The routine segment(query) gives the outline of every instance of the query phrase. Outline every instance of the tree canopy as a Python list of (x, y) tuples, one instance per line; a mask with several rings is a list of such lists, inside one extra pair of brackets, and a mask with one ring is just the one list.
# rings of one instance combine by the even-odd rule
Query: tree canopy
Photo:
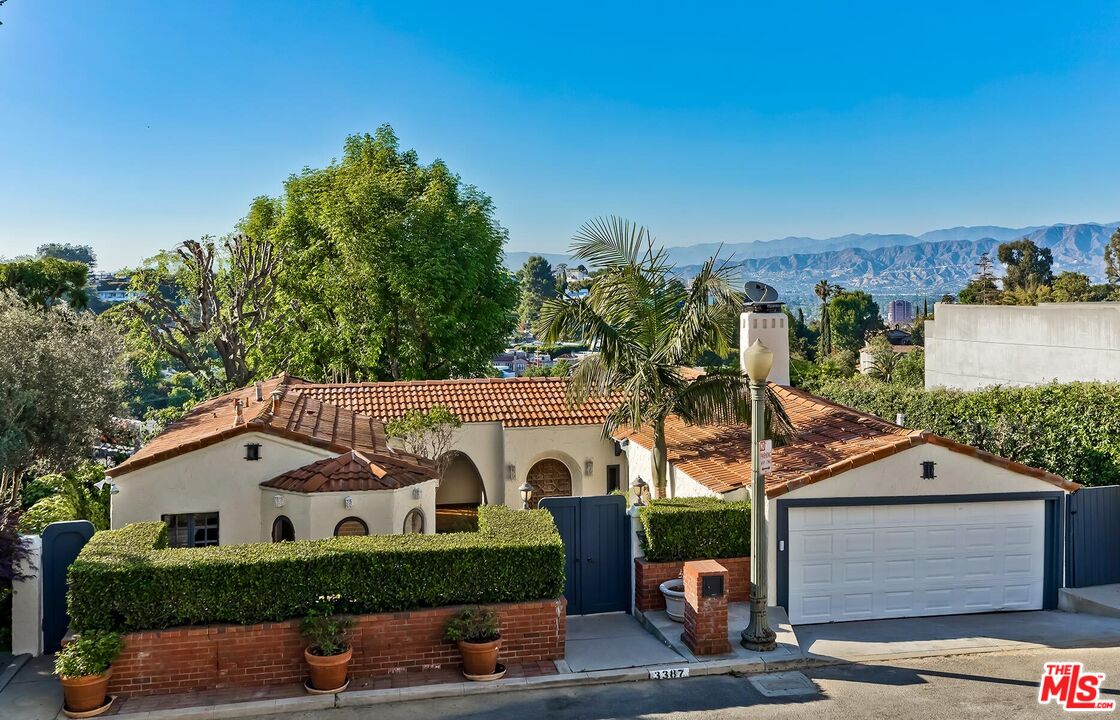
[(91, 269), (96, 263), (96, 255), (91, 246), (67, 243), (47, 243), (37, 247), (36, 254), (38, 258), (54, 258), (62, 260), (82, 263)]
[(1018, 240), (999, 244), (997, 251), (998, 260), (1004, 265), (1006, 275), (1003, 280), (1004, 290), (1024, 289), (1029, 290), (1045, 285), (1050, 285), (1054, 279), (1052, 270), (1053, 258), (1051, 249), (1037, 246), (1033, 241), (1025, 237)]
[(833, 347), (839, 350), (857, 352), (863, 345), (868, 333), (880, 330), (883, 326), (878, 306), (870, 294), (863, 291), (843, 290), (831, 295), (828, 304), (828, 315)]
[(549, 262), (541, 256), (530, 256), (517, 274), (520, 287), (519, 320), (522, 327), (530, 329), (535, 326), (539, 317), (541, 306), (547, 298), (557, 297), (557, 279)]
[(88, 305), (89, 299), (86, 287), (89, 268), (84, 263), (46, 257), (42, 258), (15, 260), (0, 264), (0, 290), (10, 289), (29, 302), (41, 307), (47, 307), (64, 300), (73, 309), (85, 309)]

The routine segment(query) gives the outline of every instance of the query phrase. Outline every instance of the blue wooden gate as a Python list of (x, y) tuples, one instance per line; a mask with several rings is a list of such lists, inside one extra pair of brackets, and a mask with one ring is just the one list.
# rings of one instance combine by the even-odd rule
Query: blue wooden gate
[(554, 497), (541, 500), (540, 507), (551, 512), (564, 541), (565, 551), (565, 593), (568, 614), (577, 615), (621, 611), (628, 611), (630, 607), (630, 549), (629, 526), (625, 498), (619, 495), (589, 497)]
[(1083, 488), (1070, 495), (1068, 505), (1067, 586), (1080, 587), (1116, 583), (1120, 583), (1120, 517), (1120, 485), (1090, 488)]
[(61, 648), (61, 642), (69, 625), (66, 601), (68, 568), (94, 533), (94, 526), (87, 520), (51, 523), (42, 532), (42, 565), (43, 619), (42, 623), (44, 652), (49, 653), (55, 652)]

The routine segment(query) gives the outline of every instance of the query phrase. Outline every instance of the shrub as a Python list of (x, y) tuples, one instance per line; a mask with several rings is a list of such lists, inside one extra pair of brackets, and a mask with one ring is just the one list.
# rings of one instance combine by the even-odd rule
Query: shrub
[(121, 635), (115, 632), (89, 631), (75, 636), (57, 655), (55, 661), (55, 674), (60, 677), (72, 678), (104, 674), (117, 658), (121, 648)]
[(478, 607), (470, 607), (462, 610), (450, 618), (445, 628), (445, 639), (456, 642), (483, 643), (493, 642), (500, 638), (500, 627), (498, 615), (488, 608)]
[(141, 523), (95, 534), (70, 569), (69, 613), (77, 629), (117, 629), (125, 631), (225, 622), (247, 624), (305, 616), (321, 595), (340, 595), (339, 612), (373, 613), (462, 604), (513, 602), (560, 597), (564, 584), (564, 545), (547, 510), (517, 511), (501, 506), (483, 506), (479, 512), (480, 532), (443, 535), (377, 535), (270, 544), (266, 543), (199, 548), (166, 549), (166, 527), (161, 523)]
[(644, 531), (643, 550), (650, 561), (672, 561), (740, 557), (750, 555), (750, 505), (746, 502), (731, 502), (713, 498), (674, 498), (656, 500), (640, 509), (640, 517)]
[(31, 535), (40, 535), (49, 524), (56, 522), (70, 521), (79, 519), (78, 513), (70, 499), (63, 495), (52, 495), (38, 501), (22, 515), (19, 525), (20, 532)]
[(872, 413), (893, 422), (897, 413), (905, 413), (907, 426), (926, 430), (1007, 458), (1049, 471), (1088, 486), (1120, 484), (1120, 383), (1082, 383), (1054, 384), (1032, 387), (996, 387), (974, 391), (938, 389), (930, 390), (882, 383), (863, 378), (825, 383), (817, 393), (841, 404)]

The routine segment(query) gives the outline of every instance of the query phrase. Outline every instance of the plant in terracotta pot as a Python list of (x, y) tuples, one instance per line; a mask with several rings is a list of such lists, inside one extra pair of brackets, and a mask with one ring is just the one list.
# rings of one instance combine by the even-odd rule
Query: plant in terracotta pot
[(108, 709), (107, 688), (111, 673), (111, 666), (118, 656), (121, 648), (121, 635), (113, 632), (97, 631), (88, 631), (75, 636), (57, 655), (55, 661), (55, 673), (59, 678), (64, 690), (64, 709), (69, 716), (91, 717)]
[(498, 665), (497, 661), (501, 643), (499, 618), (493, 611), (482, 607), (468, 607), (460, 611), (450, 618), (445, 629), (445, 638), (457, 643), (463, 659), (463, 674), (470, 679), (496, 679)]
[(350, 619), (336, 614), (335, 604), (341, 596), (319, 596), (317, 602), (310, 608), (301, 625), (301, 632), (308, 642), (304, 655), (310, 669), (309, 691), (331, 692), (341, 689), (348, 683), (347, 676), (348, 666), (352, 656), (352, 648), (347, 637), (347, 631), (353, 623)]

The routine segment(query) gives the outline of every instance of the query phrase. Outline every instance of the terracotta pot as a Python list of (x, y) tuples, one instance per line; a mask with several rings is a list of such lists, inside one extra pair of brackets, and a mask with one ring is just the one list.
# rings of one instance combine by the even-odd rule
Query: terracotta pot
[(66, 708), (71, 711), (79, 713), (92, 711), (106, 704), (107, 687), (111, 674), (111, 669), (102, 674), (68, 678), (63, 676), (59, 678), (64, 690), (64, 700)]
[(346, 682), (348, 665), (352, 657), (352, 647), (348, 647), (344, 652), (336, 655), (326, 656), (314, 655), (306, 648), (304, 655), (310, 670), (311, 686), (318, 690), (332, 690), (342, 687)]
[(496, 669), (501, 639), (489, 642), (479, 643), (460, 641), (458, 645), (463, 659), (463, 672), (468, 675), (492, 675)]

